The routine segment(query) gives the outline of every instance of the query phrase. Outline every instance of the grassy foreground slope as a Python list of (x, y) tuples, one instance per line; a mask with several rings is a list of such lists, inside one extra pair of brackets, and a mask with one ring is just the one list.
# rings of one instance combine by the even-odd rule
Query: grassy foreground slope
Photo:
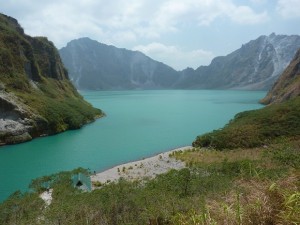
[(0, 145), (17, 143), (29, 140), (34, 137), (56, 133), (71, 129), (79, 128), (84, 124), (102, 115), (101, 110), (94, 108), (81, 97), (69, 80), (67, 72), (62, 63), (58, 52), (53, 43), (42, 37), (31, 37), (25, 34), (22, 28), (15, 19), (0, 13), (0, 121)]
[[(225, 224), (300, 224), (300, 153), (300, 141), (291, 143), (283, 142), (266, 148), (230, 150), (222, 151), (199, 149), (194, 149), (184, 152), (177, 152), (172, 156), (187, 162), (188, 167), (178, 171), (172, 170), (151, 180), (139, 180), (132, 182), (121, 179), (116, 183), (109, 182), (102, 184), (101, 188), (88, 193), (72, 187), (70, 176), (83, 169), (68, 172), (64, 172), (40, 178), (32, 182), (31, 186), (35, 192), (25, 193), (16, 192), (0, 205), (0, 224), (57, 224), (88, 225), (127, 224), (138, 225), (142, 224), (161, 225), (175, 225), (190, 224), (194, 225)], [(45, 190), (42, 184), (46, 181), (50, 181), (53, 191), (52, 195), (53, 199), (49, 206), (37, 195)]]

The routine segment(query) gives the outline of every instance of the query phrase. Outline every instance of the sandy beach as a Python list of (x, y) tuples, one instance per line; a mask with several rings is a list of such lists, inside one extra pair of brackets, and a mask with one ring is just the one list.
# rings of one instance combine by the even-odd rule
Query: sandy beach
[(185, 167), (185, 163), (175, 159), (168, 156), (175, 151), (182, 151), (193, 148), (191, 146), (187, 146), (175, 149), (155, 155), (155, 156), (136, 161), (127, 163), (113, 167), (113, 168), (109, 169), (91, 176), (92, 183), (99, 182), (102, 184), (109, 182), (113, 182), (119, 180), (119, 178), (123, 178), (128, 180), (132, 180), (141, 179), (148, 177), (148, 178), (152, 178), (159, 174), (165, 173), (172, 169), (181, 169)]

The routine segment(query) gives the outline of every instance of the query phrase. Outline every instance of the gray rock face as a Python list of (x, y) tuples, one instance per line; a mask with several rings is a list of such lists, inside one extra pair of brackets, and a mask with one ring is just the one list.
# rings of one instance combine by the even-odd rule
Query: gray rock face
[(31, 140), (35, 137), (44, 136), (51, 134), (51, 130), (49, 130), (48, 124), (47, 120), (40, 115), (35, 112), (12, 93), (7, 92), (4, 90), (0, 90), (0, 145), (13, 144), (20, 143)]
[(81, 39), (70, 41), (65, 48), (60, 49), (60, 54), (64, 64), (68, 70), (70, 78), (78, 89), (100, 90), (115, 89), (148, 89), (171, 88), (178, 78), (178, 73), (170, 67), (162, 63), (153, 60), (142, 53), (137, 51), (131, 51), (110, 46), (99, 43), (88, 38), (81, 38)]
[(300, 45), (300, 36), (296, 35), (286, 36), (288, 35), (275, 35), (274, 33), (268, 36), (261, 36), (257, 39), (244, 44), (241, 48), (233, 52), (228, 55), (214, 58), (209, 66), (201, 66), (195, 70), (191, 69), (187, 69), (182, 72), (183, 77), (182, 82), (177, 85), (177, 87), (184, 88), (197, 88), (220, 89), (237, 89), (260, 90), (268, 90), (274, 83), (292, 59)]
[(25, 105), (22, 109), (22, 103), (18, 102), (16, 98), (12, 95), (2, 90), (0, 93), (0, 145), (9, 144), (13, 144), (31, 140), (32, 138), (29, 132), (33, 129), (34, 123), (33, 119), (26, 118), (29, 114), (29, 112)]
[[(16, 121), (8, 119), (6, 120), (0, 119), (0, 137), (2, 134), (3, 138), (3, 143), (0, 142), (0, 145), (8, 144), (12, 144), (19, 143), (31, 140), (32, 138), (32, 136), (28, 133), (28, 129), (29, 129), (33, 128), (31, 126), (27, 126), (22, 122), (24, 121)], [(5, 137), (4, 135), (5, 133)]]

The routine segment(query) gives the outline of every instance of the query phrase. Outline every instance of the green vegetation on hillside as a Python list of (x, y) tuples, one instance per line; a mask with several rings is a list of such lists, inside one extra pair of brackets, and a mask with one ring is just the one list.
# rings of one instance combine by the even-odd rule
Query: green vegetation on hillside
[(85, 124), (103, 115), (102, 111), (94, 108), (84, 100), (70, 82), (67, 71), (63, 65), (57, 50), (53, 44), (44, 37), (31, 37), (25, 34), (22, 28), (15, 19), (4, 15), (0, 14), (0, 102), (3, 119), (13, 120), (15, 123), (19, 123), (19, 127), (26, 127), (15, 132), (4, 130), (0, 130), (0, 144), (11, 144), (29, 140), (33, 137), (61, 132), (66, 130), (79, 128)]
[(101, 110), (93, 108), (90, 104), (85, 101), (70, 84), (68, 80), (58, 81), (54, 79), (47, 79), (40, 85), (38, 90), (33, 89), (28, 92), (15, 92), (15, 95), (18, 96), (21, 101), (32, 109), (43, 118), (46, 123), (46, 129), (49, 129), (49, 133), (55, 133), (64, 131), (68, 129), (75, 129), (79, 128), (88, 122), (94, 120), (96, 115), (101, 116), (102, 114)]
[(220, 150), (224, 149), (245, 148), (251, 148), (271, 144), (282, 138), (294, 138), (300, 135), (300, 97), (297, 97), (281, 104), (274, 104), (261, 109), (243, 112), (236, 115), (234, 119), (227, 124), (224, 128), (210, 132), (206, 134), (197, 137), (193, 144), (194, 147), (211, 147)]
[[(203, 225), (214, 224), (299, 224), (300, 220), (300, 142), (295, 140), (292, 144), (284, 142), (266, 148), (238, 150), (214, 151), (203, 149), (194, 149), (184, 152), (177, 152), (172, 156), (183, 160), (190, 166), (179, 171), (173, 170), (165, 174), (159, 175), (155, 179), (130, 182), (122, 179), (117, 183), (106, 183), (100, 188), (89, 193), (80, 191), (71, 185), (71, 174), (84, 171), (80, 169), (76, 171), (66, 172), (40, 178), (33, 181), (31, 187), (35, 192), (23, 194), (18, 191), (0, 205), (0, 224), (79, 224), (160, 224), (164, 225), (199, 224)], [(39, 198), (37, 193), (45, 191), (45, 182), (49, 182), (53, 191), (53, 200), (50, 206), (46, 206), (44, 202)]]

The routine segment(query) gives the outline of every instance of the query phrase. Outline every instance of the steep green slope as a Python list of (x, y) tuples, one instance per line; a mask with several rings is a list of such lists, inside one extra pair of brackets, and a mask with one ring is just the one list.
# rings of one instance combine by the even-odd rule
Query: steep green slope
[(57, 50), (52, 43), (43, 37), (39, 37), (33, 38), (25, 34), (18, 22), (13, 18), (0, 14), (0, 120), (0, 145), (17, 143), (30, 140), (34, 137), (58, 133), (70, 129), (76, 129), (102, 115), (101, 110), (94, 108), (82, 98), (70, 82), (68, 76), (68, 74), (62, 63)]

